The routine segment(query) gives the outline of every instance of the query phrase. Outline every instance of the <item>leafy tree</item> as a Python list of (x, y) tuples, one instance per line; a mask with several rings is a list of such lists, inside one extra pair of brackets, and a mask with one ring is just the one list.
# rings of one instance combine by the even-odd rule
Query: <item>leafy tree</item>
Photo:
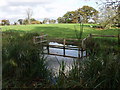
[(56, 20), (52, 19), (48, 21), (50, 22), (48, 23), (52, 24), (56, 23)]
[(83, 6), (83, 7), (78, 9), (78, 13), (83, 16), (83, 21), (84, 23), (88, 23), (89, 19), (91, 19), (96, 20), (96, 19), (98, 16), (98, 11), (92, 7), (88, 6)]
[(48, 21), (49, 22), (50, 19), (48, 18), (44, 18), (43, 22), (45, 25)]
[(65, 18), (65, 22), (68, 23), (72, 23), (73, 20), (75, 15), (75, 11), (69, 11), (71, 12), (67, 12), (63, 17)]
[(59, 23), (79, 23), (80, 22), (79, 19), (80, 21), (80, 16), (84, 17), (83, 18), (83, 22), (85, 23), (89, 23), (87, 22), (91, 19), (95, 21), (95, 23), (98, 17), (98, 11), (92, 7), (88, 6), (83, 6), (83, 7), (78, 9), (78, 10), (67, 12), (67, 13), (62, 16), (64, 17), (59, 17), (58, 20)]
[(35, 18), (31, 18), (30, 21), (33, 22), (31, 21), (36, 21), (36, 19)]
[(10, 25), (10, 21), (9, 20), (5, 20), (5, 19), (1, 21), (2, 25)]
[(64, 23), (65, 21), (63, 17), (60, 17), (57, 19), (58, 23)]

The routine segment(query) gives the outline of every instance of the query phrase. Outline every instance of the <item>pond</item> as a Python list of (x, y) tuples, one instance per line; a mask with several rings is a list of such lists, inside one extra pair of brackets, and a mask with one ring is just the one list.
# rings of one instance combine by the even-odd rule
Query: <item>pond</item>
[[(46, 62), (48, 66), (49, 69), (53, 71), (52, 72), (56, 75), (54, 76), (57, 76), (59, 71), (60, 65), (62, 62), (63, 60), (65, 64), (65, 71), (66, 73), (71, 69), (74, 62), (74, 61), (78, 60), (78, 59), (66, 57), (60, 56), (49, 55), (45, 55), (47, 58), (47, 62)], [(63, 55), (63, 49), (53, 48), (50, 47), (49, 50), (50, 53), (56, 54)], [(65, 51), (67, 56), (79, 57), (78, 56), (78, 51), (76, 50), (67, 50)], [(63, 46), (63, 44), (62, 44), (55, 42), (50, 42), (49, 45), (56, 45)], [(67, 47), (75, 47), (77, 46), (69, 45), (65, 45)], [(84, 51), (83, 54), (83, 56), (86, 56), (86, 51)], [(44, 47), (45, 51), (43, 52), (47, 52), (46, 47)], [(81, 53), (80, 51), (80, 55), (81, 57)]]

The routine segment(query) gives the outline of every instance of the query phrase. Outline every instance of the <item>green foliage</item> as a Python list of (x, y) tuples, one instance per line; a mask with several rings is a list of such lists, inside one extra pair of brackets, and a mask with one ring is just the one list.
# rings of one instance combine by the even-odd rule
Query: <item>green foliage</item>
[[(5, 31), (7, 32), (3, 32), (3, 41), (2, 54), (3, 66), (2, 64), (3, 82), (3, 88), (7, 88), (9, 87), (13, 88), (18, 87), (18, 88), (29, 87), (35, 87), (38, 83), (41, 84), (46, 83), (48, 78), (49, 72), (47, 69), (45, 62), (45, 58), (44, 57), (41, 53), (42, 53), (42, 47), (39, 45), (34, 45), (32, 39), (34, 38), (32, 37), (39, 34), (33, 33), (21, 33), (10, 31)], [(42, 87), (41, 85), (40, 87)]]
[(102, 55), (99, 57), (95, 56), (91, 56), (85, 60), (81, 62), (80, 62), (77, 64), (73, 65), (73, 68), (70, 73), (70, 77), (68, 77), (74, 81), (75, 80), (78, 84), (79, 82), (79, 87), (88, 88), (120, 88), (119, 86), (120, 82), (120, 67), (119, 69), (120, 65), (119, 58), (118, 56), (120, 55), (116, 55), (108, 54), (107, 56), (106, 54), (106, 58), (104, 55)]
[[(72, 70), (69, 71), (69, 75), (65, 75), (65, 72), (63, 75), (65, 76), (60, 79), (59, 79), (58, 84), (57, 86), (61, 87), (61, 83), (64, 88), (95, 88), (110, 88), (115, 89), (113, 88), (120, 89), (120, 71), (120, 49), (118, 49), (119, 47), (115, 50), (117, 42), (118, 41), (106, 40), (107, 39), (101, 40), (102, 44), (100, 42), (100, 39), (97, 39), (99, 41), (95, 42), (96, 43), (101, 44), (98, 48), (98, 46), (93, 48), (94, 50), (92, 51), (96, 51), (97, 49), (97, 52), (90, 52), (89, 57), (81, 59), (80, 61), (79, 59), (73, 62), (75, 63), (72, 66)], [(58, 77), (59, 78), (61, 78), (61, 75)], [(92, 47), (90, 44), (89, 45)], [(107, 49), (106, 47), (107, 45)], [(96, 41), (96, 38), (95, 40)], [(110, 44), (112, 45), (109, 45)]]
[(58, 20), (59, 23), (78, 23), (79, 22), (80, 14), (83, 18), (83, 22), (85, 23), (88, 23), (89, 19), (92, 19), (95, 23), (98, 17), (98, 11), (92, 7), (88, 6), (83, 6), (83, 7), (78, 9), (78, 10), (67, 12), (67, 13), (62, 16), (64, 17), (59, 17)]
[(10, 25), (10, 21), (8, 20), (3, 20), (1, 21), (2, 25)]

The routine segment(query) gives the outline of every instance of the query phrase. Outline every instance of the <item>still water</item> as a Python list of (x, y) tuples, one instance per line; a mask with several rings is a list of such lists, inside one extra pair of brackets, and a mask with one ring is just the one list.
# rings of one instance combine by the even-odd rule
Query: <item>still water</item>
[[(65, 57), (59, 56), (49, 55), (45, 55), (46, 58), (47, 56), (47, 61), (46, 62), (48, 66), (48, 69), (52, 70), (52, 71), (55, 76), (58, 75), (59, 70), (60, 66), (60, 65), (64, 60), (65, 66), (65, 73), (66, 73), (71, 69), (74, 62), (74, 61), (78, 60), (76, 59)], [(63, 55), (63, 49), (53, 48), (49, 48), (50, 53), (55, 54)], [(71, 56), (78, 57), (78, 51), (76, 50), (67, 50), (65, 51), (67, 56)], [(63, 44), (61, 44), (54, 42), (50, 42), (49, 45), (56, 45), (63, 46)], [(68, 47), (74, 47), (76, 46), (70, 45), (65, 45)], [(86, 55), (86, 51), (84, 51), (83, 54), (84, 57)], [(43, 51), (46, 52), (47, 52), (47, 50)], [(81, 53), (80, 51), (80, 55), (81, 57)], [(46, 47), (43, 48), (46, 49)]]

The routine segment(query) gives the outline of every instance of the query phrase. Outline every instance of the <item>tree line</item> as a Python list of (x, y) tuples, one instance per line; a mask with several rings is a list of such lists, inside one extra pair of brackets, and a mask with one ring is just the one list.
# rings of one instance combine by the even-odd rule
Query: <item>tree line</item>
[(92, 21), (92, 22), (96, 23), (96, 22), (98, 18), (98, 14), (99, 12), (95, 9), (93, 7), (87, 6), (83, 6), (83, 7), (78, 9), (74, 11), (70, 11), (63, 15), (63, 17), (60, 17), (56, 20), (58, 20), (58, 23), (78, 23), (82, 20), (83, 23), (88, 23), (91, 19)]
[[(119, 15), (120, 9), (120, 5), (118, 4), (119, 2), (117, 1), (115, 2), (106, 2), (105, 5), (103, 3), (102, 6), (99, 7), (101, 8), (98, 12), (95, 8), (88, 6), (83, 6), (82, 8), (78, 8), (78, 9), (73, 11), (69, 11), (62, 16), (63, 17), (58, 17), (57, 20), (53, 19), (45, 18), (44, 19), (42, 22), (37, 20), (34, 18), (32, 18), (33, 12), (31, 9), (27, 9), (26, 12), (26, 19), (18, 19), (18, 21), (13, 23), (15, 24), (14, 25), (18, 24), (19, 23), (20, 25), (33, 24), (53, 24), (57, 22), (60, 23), (81, 23), (79, 22), (86, 23), (98, 23), (103, 27), (107, 27), (107, 26), (109, 27), (113, 25), (115, 25), (119, 27), (120, 25), (119, 21), (120, 13)], [(4, 25), (10, 25), (10, 21), (8, 20), (1, 20), (1, 24)]]
[[(21, 25), (34, 24), (52, 24), (56, 23), (56, 20), (47, 18), (43, 18), (45, 19), (43, 21), (39, 21), (34, 18), (29, 19), (31, 20), (25, 19), (18, 19), (15, 23), (14, 21), (13, 25), (19, 25), (17, 24)], [(1, 25), (10, 25), (10, 21), (6, 19), (2, 20), (1, 21)]]

